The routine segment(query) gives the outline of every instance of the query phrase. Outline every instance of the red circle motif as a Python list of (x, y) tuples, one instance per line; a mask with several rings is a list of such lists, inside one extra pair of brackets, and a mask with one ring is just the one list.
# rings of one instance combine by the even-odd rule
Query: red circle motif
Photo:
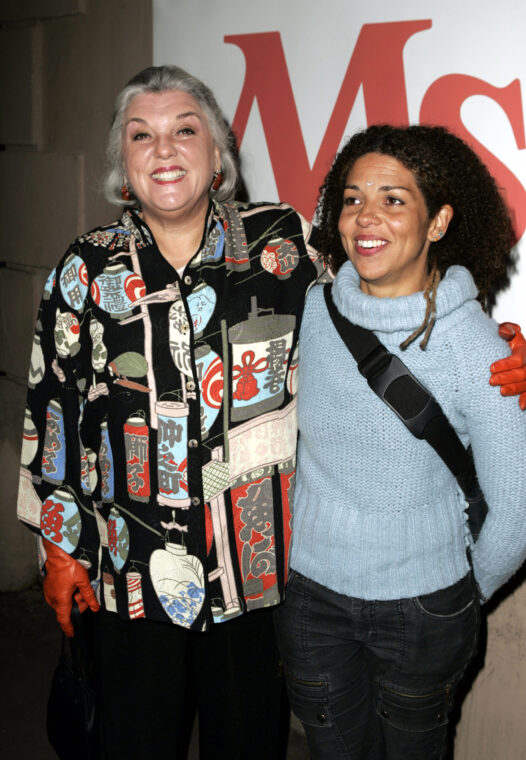
[(124, 285), (125, 291), (130, 301), (133, 302), (143, 297), (146, 293), (146, 287), (144, 281), (136, 274), (134, 273), (125, 278)]
[(91, 288), (91, 295), (95, 303), (99, 306), (101, 299), (100, 289), (95, 279), (92, 283)]
[(224, 382), (223, 375), (223, 364), (220, 358), (216, 357), (209, 366), (204, 376), (201, 387), (204, 402), (210, 408), (215, 409), (219, 409), (222, 403)]
[(80, 281), (83, 285), (87, 286), (89, 281), (88, 276), (88, 271), (85, 263), (83, 262), (82, 262), (78, 269), (78, 276)]

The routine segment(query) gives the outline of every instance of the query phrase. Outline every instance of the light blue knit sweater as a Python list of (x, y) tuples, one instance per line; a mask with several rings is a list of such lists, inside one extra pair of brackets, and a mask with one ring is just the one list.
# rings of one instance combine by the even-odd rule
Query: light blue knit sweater
[[(363, 599), (395, 599), (429, 593), (454, 583), (468, 572), (466, 556), (467, 532), (462, 494), (449, 470), (427, 442), (416, 440), (394, 413), (371, 391), (333, 325), (326, 308), (321, 285), (309, 292), (300, 336), (299, 415), (300, 433), (291, 558), (291, 567), (315, 581), (338, 592)], [(516, 399), (504, 398), (488, 384), (490, 363), (506, 354), (506, 346), (498, 336), (496, 323), (484, 314), (475, 299), (477, 291), (469, 271), (460, 266), (451, 267), (437, 289), (437, 319), (426, 350), (419, 349), (419, 338), (403, 353), (398, 346), (421, 322), (426, 308), (422, 292), (394, 299), (379, 299), (362, 293), (354, 266), (349, 261), (340, 269), (332, 288), (338, 310), (358, 325), (374, 330), (381, 341), (404, 362), (437, 399), (465, 445), (471, 442), (480, 482), (490, 509), (480, 537), (472, 550), (474, 571), (482, 593), (487, 599), (520, 566), (526, 555), (526, 423)]]

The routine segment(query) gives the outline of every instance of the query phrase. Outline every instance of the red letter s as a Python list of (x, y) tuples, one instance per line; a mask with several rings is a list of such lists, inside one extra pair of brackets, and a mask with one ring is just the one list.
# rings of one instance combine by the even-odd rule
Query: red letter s
[(438, 79), (429, 87), (422, 101), (420, 112), (420, 124), (443, 124), (473, 148), (488, 167), (500, 187), (504, 189), (506, 199), (514, 220), (514, 230), (517, 241), (521, 238), (526, 228), (526, 191), (515, 175), (497, 158), (472, 136), (464, 126), (460, 116), (461, 106), (468, 97), (475, 95), (483, 95), (491, 98), (499, 104), (509, 119), (518, 148), (522, 149), (526, 148), (521, 93), (519, 80), (512, 81), (508, 86), (501, 88), (495, 87), (477, 78), (459, 74), (451, 74)]

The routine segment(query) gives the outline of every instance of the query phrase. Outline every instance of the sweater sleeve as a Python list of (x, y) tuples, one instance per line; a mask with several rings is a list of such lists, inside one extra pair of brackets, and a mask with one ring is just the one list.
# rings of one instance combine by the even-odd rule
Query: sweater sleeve
[(462, 402), (462, 410), (473, 452), (477, 475), (489, 509), (479, 539), (471, 548), (473, 568), (481, 593), (486, 600), (516, 572), (526, 557), (526, 470), (524, 463), (526, 456), (526, 420), (515, 399), (502, 397), (498, 389), (489, 385), (489, 368), (491, 363), (506, 354), (507, 346), (498, 336), (496, 323), (481, 313), (465, 320), (461, 326), (461, 335), (454, 345), (457, 367), (460, 377), (458, 392)]
[(84, 304), (88, 288), (86, 267), (77, 249), (69, 251), (47, 280), (39, 310), (34, 337), (29, 371), (27, 405), (25, 412), (19, 490), (17, 507), (18, 517), (32, 530), (76, 558), (83, 559), (85, 567), (95, 567), (99, 541), (89, 484), (89, 458), (80, 438), (80, 428), (88, 375), (84, 368), (90, 367), (91, 345)]

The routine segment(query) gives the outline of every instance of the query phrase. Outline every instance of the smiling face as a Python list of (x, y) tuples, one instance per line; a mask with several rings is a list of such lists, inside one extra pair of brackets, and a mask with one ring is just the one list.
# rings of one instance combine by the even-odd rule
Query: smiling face
[(344, 249), (359, 273), (361, 289), (366, 293), (380, 297), (394, 297), (410, 294), (424, 289), (428, 272), (428, 251), (430, 243), (440, 232), (445, 232), (452, 213), (451, 207), (443, 206), (436, 216), (430, 221), (424, 198), (411, 171), (393, 157), (377, 153), (370, 153), (358, 158), (348, 172), (344, 190), (343, 205), (339, 220), (338, 227)]
[(206, 214), (208, 202), (208, 191), (211, 184), (214, 171), (220, 168), (220, 156), (211, 135), (205, 114), (194, 98), (181, 90), (171, 90), (161, 93), (145, 93), (134, 96), (127, 109), (123, 124), (123, 160), (126, 177), (140, 203), (146, 221), (183, 220)]

